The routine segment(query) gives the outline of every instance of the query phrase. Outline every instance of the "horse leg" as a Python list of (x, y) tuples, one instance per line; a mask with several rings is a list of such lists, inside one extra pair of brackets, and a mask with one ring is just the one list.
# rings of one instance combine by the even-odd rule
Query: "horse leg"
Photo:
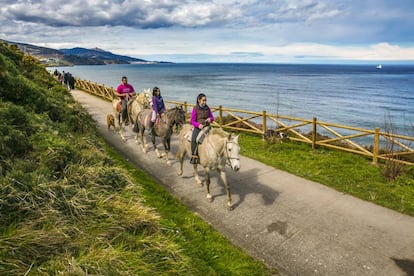
[(198, 174), (197, 165), (198, 164), (193, 164), (195, 178), (196, 184), (200, 186), (200, 187), (202, 186), (202, 182)]
[[(167, 155), (168, 150), (167, 149), (166, 142), (167, 144), (166, 139), (166, 138), (161, 137), (164, 148), (164, 153), (160, 153), (154, 144), (154, 148), (157, 154), (158, 158), (161, 158)], [(167, 159), (168, 161), (168, 156), (166, 157)]]
[(220, 175), (220, 177), (224, 184), (226, 189), (227, 197), (227, 209), (229, 210), (233, 210), (231, 195), (230, 186), (227, 180), (226, 174), (224, 170), (220, 170), (220, 168), (218, 171)]
[(162, 156), (158, 150), (158, 149), (155, 142), (155, 134), (151, 133), (151, 141), (155, 152), (158, 158), (161, 158)]
[(186, 152), (184, 146), (181, 145), (181, 143), (178, 147), (177, 153), (176, 154), (176, 158), (179, 162), (180, 163), (179, 168), (178, 172), (177, 170), (177, 175), (181, 176), (183, 173), (183, 163), (185, 152)]
[(126, 140), (123, 134), (123, 125), (121, 125), (125, 122), (121, 121), (123, 122), (120, 122), (120, 128), (119, 133), (123, 141), (125, 141)]
[(116, 117), (118, 125), (119, 130), (118, 131), (118, 132), (120, 135), (123, 141), (124, 140), (125, 142), (125, 137), (123, 135), (123, 129), (122, 125), (123, 121), (122, 123), (121, 113), (116, 112), (115, 114), (117, 115)]
[(136, 144), (138, 144), (138, 139), (140, 131), (139, 129), (138, 120), (137, 122), (138, 118), (136, 118), (133, 126), (134, 128), (134, 130), (138, 130), (135, 135), (134, 138)]
[(121, 126), (121, 122), (120, 115), (121, 117), (120, 113), (117, 113), (116, 120), (117, 118), (118, 128), (118, 132), (120, 130)]
[[(138, 127), (138, 130), (135, 134), (134, 140), (135, 138), (135, 143), (138, 144), (138, 137), (140, 132), (139, 127), (138, 125), (137, 129)], [(138, 124), (138, 123), (136, 120), (134, 124)], [(137, 120), (139, 119), (134, 119)], [(134, 126), (135, 128), (135, 125)]]
[(165, 160), (168, 166), (171, 166), (171, 164), (168, 157), (169, 150), (168, 143), (168, 138), (165, 137), (162, 139), (164, 148), (164, 152), (161, 156), (161, 157), (164, 156), (165, 158)]
[(145, 129), (142, 126), (139, 131), (141, 138), (141, 146), (143, 153), (146, 153), (146, 138), (144, 136)]
[(213, 199), (210, 193), (210, 177), (209, 168), (205, 167), (207, 168), (204, 168), (205, 177), (206, 185), (206, 198), (208, 202), (212, 202)]

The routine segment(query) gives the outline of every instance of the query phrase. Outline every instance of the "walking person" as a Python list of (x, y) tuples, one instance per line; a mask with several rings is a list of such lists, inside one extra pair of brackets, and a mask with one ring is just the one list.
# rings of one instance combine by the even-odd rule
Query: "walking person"
[(207, 99), (205, 94), (201, 93), (197, 96), (196, 106), (192, 110), (190, 123), (194, 126), (191, 142), (191, 148), (192, 156), (190, 160), (190, 164), (199, 164), (198, 151), (197, 142), (196, 140), (198, 135), (203, 128), (208, 127), (210, 123), (214, 121), (214, 117), (210, 109), (207, 104)]
[(128, 83), (128, 80), (126, 76), (123, 76), (121, 80), (122, 82), (117, 88), (115, 95), (119, 97), (121, 101), (122, 108), (121, 109), (121, 113), (122, 121), (125, 122), (125, 126), (129, 124), (128, 120), (127, 105), (127, 104), (129, 100), (135, 93), (133, 86)]
[(151, 133), (156, 121), (157, 117), (160, 117), (160, 119), (162, 115), (166, 110), (165, 105), (163, 99), (161, 95), (160, 89), (158, 87), (154, 87), (153, 89), (152, 104), (153, 112), (152, 110), (152, 115), (151, 119), (149, 132)]

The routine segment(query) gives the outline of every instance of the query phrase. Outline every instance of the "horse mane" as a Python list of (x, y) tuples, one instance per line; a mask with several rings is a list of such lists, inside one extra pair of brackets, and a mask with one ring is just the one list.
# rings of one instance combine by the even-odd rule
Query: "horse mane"
[(215, 134), (220, 136), (224, 138), (228, 137), (229, 135), (229, 133), (225, 131), (221, 128), (212, 128), (210, 131), (211, 134)]
[(134, 101), (135, 99), (138, 103), (142, 104), (145, 104), (146, 96), (144, 93), (140, 93), (136, 95)]

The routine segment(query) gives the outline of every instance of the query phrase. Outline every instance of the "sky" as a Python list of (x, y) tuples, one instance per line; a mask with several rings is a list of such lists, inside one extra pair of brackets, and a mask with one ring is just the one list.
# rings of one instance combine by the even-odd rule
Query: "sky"
[(67, 1), (45, 0), (0, 0), (0, 38), (10, 41), (25, 43), (56, 49), (79, 47), (90, 48), (99, 48), (117, 54), (150, 60), (180, 62), (242, 62), (277, 63), (414, 63), (414, 0), (215, 0), (198, 1), (194, 0), (73, 0)]

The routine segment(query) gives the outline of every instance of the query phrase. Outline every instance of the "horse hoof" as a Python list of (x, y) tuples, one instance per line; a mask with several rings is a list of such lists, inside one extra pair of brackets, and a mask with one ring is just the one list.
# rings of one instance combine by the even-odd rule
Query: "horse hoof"
[(235, 208), (231, 205), (227, 205), (227, 210), (229, 211), (231, 211)]
[(168, 161), (165, 163), (169, 166), (171, 166), (171, 162), (169, 161)]
[(183, 172), (181, 171), (177, 171), (177, 175), (180, 176), (182, 176)]
[(208, 195), (206, 196), (207, 202), (211, 203), (213, 200), (212, 196), (210, 195)]

